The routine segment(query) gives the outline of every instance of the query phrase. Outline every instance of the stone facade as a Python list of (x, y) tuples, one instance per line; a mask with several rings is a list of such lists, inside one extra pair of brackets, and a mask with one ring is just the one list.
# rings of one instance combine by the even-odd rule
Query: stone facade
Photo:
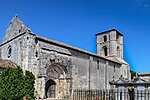
[[(36, 96), (39, 98), (58, 98), (71, 97), (74, 89), (107, 89), (111, 88), (109, 82), (114, 78), (118, 79), (120, 75), (124, 75), (122, 76), (128, 78), (130, 77), (129, 65), (123, 59), (123, 37), (121, 33), (114, 29), (104, 32), (97, 34), (97, 55), (90, 52), (82, 50), (78, 48), (59, 42), (53, 40), (38, 36), (31, 31), (19, 18), (13, 17), (3, 38), (1, 45), (1, 59), (8, 59), (14, 62), (18, 65), (24, 70), (29, 70), (35, 75), (36, 79), (35, 87), (36, 89)], [(103, 36), (108, 35), (107, 39)], [(107, 48), (102, 48), (105, 46)], [(106, 39), (105, 41), (102, 39)], [(108, 53), (106, 54), (103, 53)]]

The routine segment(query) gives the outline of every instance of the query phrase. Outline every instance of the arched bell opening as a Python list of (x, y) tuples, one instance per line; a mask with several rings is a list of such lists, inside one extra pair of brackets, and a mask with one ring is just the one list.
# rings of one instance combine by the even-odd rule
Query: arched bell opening
[(107, 48), (108, 47), (104, 46), (102, 48), (102, 55), (104, 56), (108, 56)]

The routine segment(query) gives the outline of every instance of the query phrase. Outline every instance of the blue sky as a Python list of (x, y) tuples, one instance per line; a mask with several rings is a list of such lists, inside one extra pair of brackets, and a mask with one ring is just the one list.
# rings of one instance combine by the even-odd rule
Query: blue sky
[(115, 28), (119, 31), (124, 35), (124, 57), (126, 61), (130, 64), (132, 70), (139, 72), (150, 72), (150, 14), (150, 0), (0, 0), (0, 40), (1, 40), (8, 26), (10, 19), (17, 14), (20, 19), (35, 33), (41, 36), (60, 41), (73, 46), (95, 53), (96, 49), (95, 38), (95, 34), (99, 32), (105, 31), (109, 29)]

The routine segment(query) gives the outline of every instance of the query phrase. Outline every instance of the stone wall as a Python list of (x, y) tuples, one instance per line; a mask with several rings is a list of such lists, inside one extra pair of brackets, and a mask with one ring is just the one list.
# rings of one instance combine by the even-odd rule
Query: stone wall
[[(48, 65), (51, 65), (51, 61), (59, 62), (64, 65), (67, 65), (67, 68), (69, 72), (68, 77), (72, 79), (70, 88), (73, 89), (95, 89), (101, 89), (110, 88), (109, 83), (109, 81), (112, 81), (113, 77), (113, 76), (117, 79), (120, 75), (120, 69), (121, 65), (113, 62), (107, 61), (104, 59), (96, 57), (83, 53), (73, 50), (69, 49), (59, 46), (50, 43), (44, 42), (39, 40), (37, 46), (38, 44), (39, 60), (38, 62), (39, 68), (38, 76), (46, 76), (46, 69)], [(114, 70), (114, 64), (115, 66), (115, 73)]]

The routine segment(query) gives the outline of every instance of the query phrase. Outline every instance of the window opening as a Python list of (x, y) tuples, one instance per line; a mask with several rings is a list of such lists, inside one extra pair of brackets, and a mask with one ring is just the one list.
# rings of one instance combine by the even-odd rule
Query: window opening
[(104, 38), (104, 42), (108, 41), (107, 40), (107, 36), (105, 34)]
[(97, 68), (99, 71), (99, 60), (97, 60)]
[(115, 64), (114, 67), (114, 74), (115, 72), (116, 68), (115, 70)]
[(117, 33), (116, 40), (118, 43), (119, 41), (119, 35)]
[(38, 56), (38, 52), (36, 50), (35, 55), (37, 58)]
[(117, 48), (117, 57), (120, 57), (120, 49), (118, 45)]
[(105, 57), (106, 55), (107, 57), (107, 47), (104, 46), (103, 49)]
[(12, 49), (10, 45), (8, 48), (8, 58), (10, 58), (11, 57)]

